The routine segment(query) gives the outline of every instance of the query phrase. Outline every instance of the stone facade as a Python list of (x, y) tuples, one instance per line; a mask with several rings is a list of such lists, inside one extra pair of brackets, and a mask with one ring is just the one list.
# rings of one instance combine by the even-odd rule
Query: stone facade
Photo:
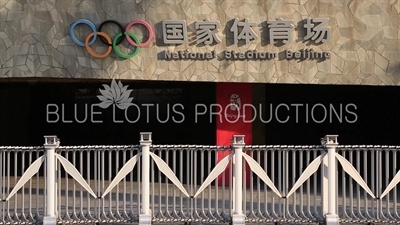
[[(0, 0), (0, 77), (42, 77), (111, 79), (206, 81), (223, 82), (299, 83), (332, 84), (391, 85), (400, 85), (400, 0), (117, 0)], [(135, 19), (142, 19), (154, 26), (155, 38), (149, 46), (141, 48), (139, 54), (131, 59), (123, 60), (114, 53), (103, 59), (96, 59), (89, 56), (85, 48), (74, 44), (69, 34), (70, 23), (82, 18), (90, 20), (97, 25), (106, 20), (113, 19), (124, 25)], [(234, 61), (214, 59), (201, 61), (187, 60), (166, 61), (158, 58), (162, 51), (169, 50), (173, 52), (184, 50), (195, 52), (235, 50), (243, 52), (249, 50), (281, 52), (290, 49), (294, 51), (310, 47), (317, 51), (329, 51), (331, 55), (330, 59), (322, 61), (310, 60), (251, 60)], [(166, 19), (175, 20), (187, 20), (189, 38), (195, 35), (194, 22), (207, 19), (220, 21), (221, 26), (218, 33), (221, 43), (214, 45), (199, 46), (192, 43), (177, 45), (164, 45), (159, 43), (162, 39), (161, 22)], [(301, 20), (318, 17), (330, 18), (331, 38), (329, 42), (317, 45), (302, 41)], [(293, 19), (295, 26), (292, 37), (292, 43), (284, 45), (269, 44), (266, 21), (278, 18)], [(230, 22), (236, 18), (243, 19), (247, 18), (252, 22), (256, 22), (258, 27), (254, 29), (259, 38), (247, 44), (234, 44), (229, 32)], [(88, 26), (82, 25), (77, 28), (78, 39), (83, 40), (90, 30)], [(105, 51), (104, 45), (98, 40), (94, 46), (95, 51)], [(142, 28), (132, 29), (135, 34), (146, 33)], [(125, 43), (119, 48), (125, 48), (129, 45)]]

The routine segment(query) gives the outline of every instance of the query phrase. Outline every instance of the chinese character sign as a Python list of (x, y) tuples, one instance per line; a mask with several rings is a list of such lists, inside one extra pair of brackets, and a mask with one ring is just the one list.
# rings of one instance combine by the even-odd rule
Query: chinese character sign
[[(252, 27), (256, 26), (257, 24), (258, 23), (249, 22), (249, 20), (247, 18), (243, 21), (245, 22), (239, 22), (239, 20), (240, 19), (236, 18), (230, 30), (232, 32), (233, 32), (234, 39), (234, 43), (237, 44), (239, 40), (245, 40), (247, 45), (251, 40), (255, 40), (259, 38), (258, 37), (257, 34), (253, 31)], [(238, 29), (239, 27), (242, 28), (241, 32), (239, 33)]]
[[(329, 18), (313, 18), (315, 19), (306, 18), (303, 27), (298, 27), (298, 29), (305, 29), (306, 34), (304, 38), (305, 41), (314, 41), (316, 44), (329, 42), (331, 34), (331, 29), (327, 26), (329, 22)], [(280, 18), (267, 21), (268, 26), (267, 26), (270, 44), (274, 44), (279, 41), (285, 44), (290, 44), (293, 39), (292, 32), (294, 31), (295, 25), (294, 21), (290, 19), (285, 19)], [(196, 44), (206, 44), (204, 45), (218, 44), (222, 42), (218, 35), (221, 26), (219, 21), (211, 21), (207, 19), (202, 21), (196, 21), (194, 24), (195, 30)], [(162, 23), (162, 29), (163, 39), (165, 44), (174, 44), (178, 45), (187, 43), (187, 35), (188, 37), (186, 21), (182, 20), (164, 20)], [(235, 18), (232, 26), (226, 28), (232, 33), (234, 45), (240, 42), (238, 41), (243, 41), (248, 44), (259, 38), (255, 29), (258, 24), (249, 20), (248, 17), (241, 21), (239, 18)]]
[(187, 42), (187, 32), (186, 21), (182, 20), (164, 20), (162, 23), (163, 37), (165, 45), (166, 44), (183, 44)]
[[(330, 28), (325, 25), (329, 22), (329, 18), (316, 18), (312, 20), (308, 18), (305, 23), (304, 28), (306, 28), (306, 35), (303, 40), (312, 40), (316, 42), (317, 44), (321, 42), (324, 43), (330, 40), (330, 36), (331, 32)], [(319, 24), (315, 26), (314, 22)]]
[(207, 45), (213, 44), (214, 42), (219, 43), (222, 41), (218, 38), (217, 34), (219, 30), (218, 30), (220, 26), (220, 22), (219, 21), (215, 21), (203, 20), (205, 21), (200, 21), (195, 23), (196, 33), (196, 39), (197, 39), (196, 43), (199, 44), (203, 43)]
[(292, 39), (292, 30), (294, 27), (293, 22), (294, 24), (293, 20), (284, 20), (281, 18), (274, 21), (268, 21), (269, 35), (271, 45), (272, 44), (274, 44), (276, 40), (282, 40), (283, 43), (287, 44), (291, 43)]

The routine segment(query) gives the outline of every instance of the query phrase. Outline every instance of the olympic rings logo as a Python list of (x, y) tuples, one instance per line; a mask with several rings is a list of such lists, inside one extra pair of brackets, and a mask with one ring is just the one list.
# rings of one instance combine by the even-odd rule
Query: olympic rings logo
[[(127, 59), (131, 58), (135, 56), (139, 53), (140, 47), (144, 47), (150, 44), (153, 38), (154, 34), (152, 27), (146, 21), (140, 20), (135, 20), (129, 23), (124, 30), (122, 25), (116, 21), (112, 20), (108, 20), (101, 23), (97, 29), (96, 26), (93, 22), (85, 19), (79, 19), (72, 24), (70, 28), (70, 35), (73, 41), (78, 45), (86, 48), (87, 52), (93, 57), (101, 59), (107, 57), (111, 53), (112, 49), (119, 57)], [(84, 24), (89, 26), (93, 31), (87, 36), (84, 42), (78, 40), (75, 34), (75, 27), (79, 24)], [(145, 42), (141, 43), (138, 37), (129, 31), (135, 25), (143, 25), (147, 30), (148, 34), (148, 38)], [(117, 25), (120, 31), (113, 39), (107, 34), (101, 31), (105, 24), (113, 24)], [(131, 45), (135, 46), (135, 49), (132, 54), (125, 54), (120, 51), (118, 47), (124, 40), (126, 38)], [(108, 46), (108, 48), (106, 52), (102, 54), (95, 52), (90, 46), (96, 42), (98, 36), (101, 42)]]

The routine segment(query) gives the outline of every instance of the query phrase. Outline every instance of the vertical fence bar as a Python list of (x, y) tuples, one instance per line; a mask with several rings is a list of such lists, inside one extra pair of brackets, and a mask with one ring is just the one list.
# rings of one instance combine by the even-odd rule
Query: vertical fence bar
[(3, 199), (5, 198), (3, 190), (3, 173), (5, 173), (3, 159), (3, 152), (4, 151), (0, 150), (0, 222), (2, 222), (3, 221), (5, 216), (4, 217), (4, 212), (3, 203), (4, 205)]
[[(177, 197), (176, 192), (176, 188), (177, 187), (173, 186), (173, 202), (172, 213), (175, 217), (177, 215), (176, 208), (176, 199)], [(173, 157), (173, 171), (175, 175), (177, 173), (176, 168), (176, 154), (177, 150), (175, 149), (173, 149), (173, 153), (171, 154), (173, 154), (172, 159)], [(181, 178), (180, 180), (182, 180)]]
[[(308, 203), (307, 207), (308, 215), (312, 215), (313, 213), (311, 211), (311, 190), (310, 190), (311, 188), (310, 179), (307, 179), (307, 205)], [(308, 164), (310, 163), (310, 159), (311, 151), (307, 150), (306, 153), (306, 163)], [(314, 175), (314, 179), (317, 179), (316, 177), (318, 176)], [(314, 181), (313, 183), (315, 183), (315, 180)]]
[[(362, 207), (361, 202), (361, 196), (360, 185), (356, 185), (357, 201), (358, 201), (357, 214), (360, 218), (363, 218), (363, 215), (361, 211)], [(360, 171), (361, 165), (361, 159), (360, 161), (361, 155), (361, 150), (356, 150), (356, 170), (359, 171)], [(368, 164), (369, 163), (364, 163), (364, 175), (366, 183), (367, 181), (367, 177), (366, 175), (367, 171), (365, 168)], [(367, 159), (368, 158), (367, 153), (368, 153), (367, 151), (363, 151), (364, 154), (361, 156), (366, 157), (363, 159)], [(354, 180), (350, 177), (352, 182), (354, 182)], [(364, 201), (364, 204), (367, 204), (367, 201)], [(367, 206), (363, 206), (366, 208), (367, 208)]]
[[(68, 183), (69, 178), (68, 173), (65, 173), (65, 192), (64, 190), (65, 196), (65, 214), (66, 218), (69, 218), (69, 193), (69, 181)], [(59, 184), (59, 192), (60, 194), (58, 195), (59, 197), (59, 202), (60, 204), (62, 200), (61, 196), (61, 182), (62, 182), (61, 177), (61, 167), (60, 163), (57, 163), (57, 171), (58, 171), (60, 175), (58, 179), (57, 184)], [(69, 159), (69, 151), (65, 151), (65, 157), (68, 161)], [(57, 214), (61, 213), (61, 205), (59, 208), (59, 213)], [(72, 152), (73, 154), (73, 151)]]
[[(79, 191), (79, 196), (81, 197), (79, 197), (81, 201), (80, 202), (80, 210), (79, 208), (80, 213), (79, 213), (81, 218), (84, 218), (84, 213), (83, 209), (84, 209), (83, 201), (84, 203), (83, 198), (83, 190), (81, 185), (79, 185), (80, 190)], [(84, 172), (83, 171), (83, 151), (79, 151), (80, 155), (79, 160), (80, 158), (80, 164), (79, 162), (80, 167), (80, 171)], [(110, 195), (111, 197), (111, 194)]]
[[(377, 183), (376, 183), (374, 175), (376, 175), (376, 172), (374, 171), (378, 171), (378, 168), (376, 168), (376, 163), (375, 159), (377, 155), (375, 150), (371, 150), (373, 151), (370, 151), (370, 158), (371, 160), (369, 166), (367, 166), (371, 168), (370, 174), (369, 172), (370, 178), (370, 188), (373, 194), (375, 192), (376, 186)], [(366, 192), (364, 188), (365, 198), (366, 202), (371, 203), (371, 207), (372, 211), (371, 216), (374, 217), (369, 219), (373, 219), (376, 218), (376, 211), (375, 206), (376, 200), (372, 199), (370, 201), (368, 193)], [(367, 179), (365, 181), (368, 185), (368, 179)], [(366, 213), (368, 214), (368, 209), (367, 207)]]
[[(116, 202), (115, 217), (120, 218), (119, 205), (119, 192), (120, 186), (119, 184), (115, 187), (116, 191)], [(119, 162), (120, 158), (119, 155), (119, 150), (117, 150), (115, 151), (116, 155), (115, 166), (115, 171), (117, 172), (119, 168)]]
[[(6, 174), (7, 180), (7, 184), (6, 188), (7, 187), (5, 192), (8, 193), (10, 193), (10, 176), (11, 178), (10, 174), (10, 170), (11, 170), (10, 166), (7, 166), (7, 176)], [(7, 215), (9, 218), (10, 214), (10, 203), (11, 202), (7, 201)], [(10, 162), (10, 156), (11, 152), (7, 152), (7, 165), (11, 165)]]
[[(278, 190), (280, 191), (284, 190), (282, 188), (282, 177), (284, 176), (282, 172), (282, 151), (280, 148), (277, 152), (278, 170)], [(282, 210), (282, 198), (279, 198), (278, 201), (278, 216), (282, 218), (285, 218), (284, 213)], [(272, 157), (273, 160), (275, 160), (275, 157)], [(273, 172), (272, 174), (274, 174)]]
[[(127, 184), (126, 186), (126, 175), (123, 180), (123, 213), (122, 217), (127, 216), (127, 211), (126, 204), (127, 206), (126, 195), (127, 195), (126, 188)], [(126, 156), (127, 150), (125, 149), (122, 150), (123, 154), (123, 165), (127, 164), (126, 163)], [(99, 171), (99, 176), (97, 177), (100, 177), (100, 173)]]
[[(212, 203), (211, 198), (212, 200), (212, 187), (213, 186), (209, 185), (208, 190), (208, 209), (210, 217), (213, 217), (212, 213), (213, 215)], [(211, 155), (213, 151), (209, 151), (207, 155), (208, 160), (207, 167), (207, 174), (210, 174), (212, 169), (211, 164), (212, 160), (211, 159)], [(218, 202), (218, 196), (215, 196), (215, 198)], [(217, 209), (216, 211), (218, 211)], [(215, 216), (214, 218), (215, 219)]]
[(235, 188), (234, 192), (235, 198), (234, 213), (232, 216), (232, 224), (235, 225), (244, 225), (245, 223), (245, 216), (242, 209), (242, 203), (243, 205), (242, 198), (243, 194), (242, 185), (243, 181), (242, 177), (243, 163), (243, 149), (245, 145), (244, 139), (245, 135), (235, 135), (233, 136), (232, 145), (233, 149), (234, 147), (235, 155), (235, 163), (234, 168), (235, 182), (234, 184)]
[[(180, 173), (179, 180), (183, 181), (183, 163), (184, 159), (183, 154), (183, 150), (181, 149), (179, 149), (179, 159), (180, 157), (179, 163)], [(183, 196), (181, 191), (179, 194), (180, 201), (179, 199), (180, 205), (180, 215), (184, 216), (185, 214), (184, 209)], [(189, 184), (189, 181), (187, 181), (187, 184)]]
[[(38, 217), (40, 213), (39, 212), (39, 186), (40, 188), (39, 184), (40, 184), (39, 180), (40, 176), (40, 172), (39, 171), (36, 175), (36, 209), (38, 209), (38, 210), (35, 216)], [(39, 157), (40, 154), (37, 151), (36, 153), (36, 157)], [(46, 165), (45, 163), (43, 167), (47, 166)], [(43, 175), (45, 175), (45, 172), (43, 172)], [(44, 196), (45, 194), (45, 188), (44, 190)], [(44, 215), (44, 211), (43, 209), (43, 214), (41, 215)]]
[[(21, 202), (21, 216), (22, 218), (20, 219), (26, 219), (25, 216), (26, 215), (25, 212), (25, 193), (26, 192), (22, 191)], [(25, 165), (25, 151), (23, 151), (21, 156), (22, 158), (22, 173), (20, 174), (24, 174), (26, 170)], [(24, 184), (24, 187), (23, 185), (22, 190), (24, 190), (26, 184)]]
[[(394, 210), (394, 214), (396, 218), (399, 218), (399, 215), (397, 209), (397, 188), (394, 188), (393, 193), (393, 198), (394, 204), (393, 206)], [(397, 152), (395, 151), (393, 151), (393, 175), (394, 177), (397, 172), (398, 165), (397, 164)]]
[[(219, 198), (218, 192), (219, 184), (218, 179), (216, 179), (215, 182), (215, 209), (216, 214), (218, 214), (219, 210), (219, 206), (218, 202)], [(215, 151), (215, 155), (214, 160), (215, 158), (214, 162), (216, 166), (218, 163), (218, 151)], [(218, 148), (217, 150), (219, 150)]]
[[(98, 186), (98, 172), (99, 168), (98, 159), (97, 149), (93, 149), (93, 157), (94, 165), (93, 174), (94, 192), (98, 195), (99, 195)], [(94, 205), (93, 203), (94, 211), (94, 215), (95, 219), (98, 218), (98, 205), (99, 199), (95, 199), (97, 200), (94, 200)], [(118, 199), (117, 201), (117, 208), (118, 206)], [(118, 163), (118, 160), (117, 161)], [(118, 214), (118, 211), (117, 212)]]
[[(195, 193), (195, 192), (197, 189), (197, 155), (198, 151), (196, 150), (190, 152), (193, 152), (193, 167), (191, 170), (193, 171), (192, 182), (192, 188), (191, 193)], [(193, 212), (194, 216), (198, 216), (199, 215), (197, 205), (198, 203), (197, 198), (191, 198), (193, 202)], [(186, 165), (189, 166), (191, 165)]]
[[(390, 167), (388, 166), (390, 161), (389, 158), (390, 151), (388, 150), (386, 151), (385, 152), (385, 174), (384, 187), (387, 187), (390, 181), (389, 178), (390, 173), (389, 170)], [(390, 219), (394, 220), (390, 208), (393, 206), (390, 203), (390, 195), (387, 195), (386, 198), (387, 209), (387, 213)], [(395, 165), (391, 166), (394, 167), (395, 167)], [(381, 191), (380, 194), (382, 193)], [(382, 162), (381, 163), (382, 165)]]
[[(382, 149), (378, 149), (380, 150), (377, 150), (377, 155), (376, 164), (375, 166), (377, 167), (376, 176), (377, 183), (376, 192), (376, 196), (379, 196), (382, 192), (381, 188), (382, 184), (382, 169), (380, 161), (381, 163), (382, 161)], [(383, 212), (381, 207), (382, 203), (382, 199), (377, 199), (376, 206), (377, 211), (376, 215), (376, 219), (379, 219), (377, 220), (384, 219), (379, 215)]]
[[(29, 216), (31, 220), (35, 220), (32, 212), (33, 203), (32, 198), (33, 200), (32, 195), (32, 184), (33, 176), (29, 181)], [(33, 151), (30, 151), (29, 154), (29, 165), (33, 164), (32, 163), (32, 155)], [(36, 190), (36, 195), (38, 195), (38, 190)], [(38, 208), (36, 208), (36, 212), (38, 212)], [(1, 159), (0, 161), (1, 163)], [(1, 184), (1, 180), (0, 182)], [(39, 171), (38, 172), (39, 174)]]
[[(235, 181), (234, 183), (235, 178), (233, 170), (234, 166), (234, 160), (231, 160), (228, 165), (229, 165), (228, 169), (229, 175), (232, 179), (229, 179), (227, 183), (228, 187), (228, 197), (227, 199), (229, 203), (229, 210), (228, 214), (231, 215), (233, 215), (234, 209), (233, 210), (235, 202), (234, 200), (235, 186)], [(243, 165), (242, 167), (243, 171), (244, 173)], [(243, 195), (242, 199), (244, 198), (246, 199)], [(227, 152), (228, 153), (227, 155), (231, 154), (228, 152)], [(226, 187), (227, 186), (224, 186), (224, 190)], [(242, 177), (242, 179), (246, 179), (244, 178)], [(246, 193), (241, 192), (244, 194)], [(225, 179), (227, 179), (226, 176)], [(226, 172), (225, 170), (224, 173)], [(244, 210), (243, 212), (245, 212)], [(243, 208), (242, 209), (243, 211)]]
[(47, 180), (46, 187), (47, 191), (46, 196), (46, 215), (43, 219), (43, 225), (56, 225), (57, 221), (56, 208), (56, 200), (55, 202), (56, 194), (56, 188), (55, 184), (56, 180), (56, 173), (55, 169), (56, 166), (55, 149), (59, 147), (60, 143), (59, 139), (55, 136), (44, 136), (45, 140), (44, 147), (46, 151), (46, 165), (47, 165), (45, 173), (47, 176)]
[(328, 151), (328, 181), (329, 185), (328, 190), (328, 212), (325, 217), (326, 217), (326, 224), (329, 225), (339, 225), (339, 218), (336, 212), (337, 207), (336, 204), (336, 199), (337, 195), (336, 184), (336, 149), (338, 145), (337, 139), (338, 135), (326, 135), (324, 139), (323, 138), (323, 143), (327, 149)]
[[(111, 183), (112, 181), (112, 167), (113, 155), (113, 151), (109, 151), (108, 154), (109, 158), (108, 156), (108, 182)], [(109, 207), (108, 211), (111, 216), (112, 214), (112, 206), (113, 200), (112, 202), (113, 191), (110, 191), (109, 198)], [(113, 218), (113, 216), (110, 217)]]
[[(354, 197), (354, 187), (353, 189), (354, 184), (352, 179), (351, 176), (348, 176), (349, 190), (351, 191), (349, 192), (350, 198), (350, 213), (351, 217), (355, 218), (354, 212), (354, 208), (355, 202), (353, 201)], [(349, 153), (349, 158), (350, 162), (353, 162), (354, 151), (352, 150), (350, 150)], [(343, 177), (345, 177), (345, 171), (343, 171)]]
[[(270, 218), (271, 214), (275, 214), (275, 209), (273, 199), (273, 195), (271, 195), (271, 201), (272, 206), (273, 207), (268, 207), (268, 187), (266, 183), (264, 182), (263, 181), (264, 193), (264, 209), (262, 210), (262, 214), (266, 215), (266, 217)], [(272, 169), (274, 167), (273, 162), (269, 163), (268, 160), (273, 157), (268, 157), (268, 153), (267, 150), (265, 150), (263, 156), (264, 154), (264, 162), (263, 164), (265, 173), (267, 173), (270, 164)], [(272, 182), (274, 183), (275, 180), (275, 176), (273, 175), (272, 176)], [(271, 173), (272, 174), (274, 174), (272, 170)], [(274, 152), (271, 152), (271, 156), (273, 153)], [(269, 210), (267, 209), (269, 208)]]
[[(104, 175), (106, 171), (105, 172), (104, 165), (106, 165), (104, 161), (105, 153), (104, 149), (102, 152), (101, 150), (101, 165), (103, 165), (103, 170), (101, 174), (101, 190), (105, 191), (105, 184), (104, 186), (105, 179), (105, 175)], [(106, 213), (105, 212), (105, 201), (103, 197), (101, 200), (101, 214), (103, 214), (103, 217)], [(75, 183), (74, 186), (74, 191), (73, 189), (74, 195), (74, 199), (75, 197)], [(74, 166), (75, 164), (75, 153), (74, 155)], [(111, 193), (110, 194), (111, 196)], [(132, 206), (132, 203), (131, 204)], [(74, 207), (75, 209), (75, 206)]]
[[(17, 160), (18, 160), (18, 154), (20, 150), (19, 151), (15, 151), (13, 155), (14, 155), (14, 186), (17, 183), (18, 179), (18, 166), (20, 166)], [(14, 195), (14, 212), (13, 216), (17, 221), (20, 220), (18, 214), (18, 194)]]
[[(314, 174), (313, 188), (314, 192), (313, 190), (314, 202), (313, 200), (314, 204), (314, 208), (313, 206), (314, 210), (313, 210), (316, 216), (317, 214), (318, 216), (318, 205), (317, 201), (318, 203), (316, 196), (318, 196), (318, 190), (317, 192), (318, 186), (318, 181), (317, 183), (318, 178), (317, 174)], [(318, 153), (317, 151), (313, 151), (312, 157), (314, 160), (317, 156), (318, 158)]]
[[(283, 157), (284, 167), (282, 168), (284, 171), (283, 188), (283, 192), (284, 196), (286, 196), (288, 192), (289, 174), (289, 157), (288, 150), (286, 150), (281, 153), (283, 153)], [(284, 198), (283, 201), (283, 209), (284, 215), (288, 220), (291, 216), (289, 212), (289, 208), (288, 206), (289, 202), (287, 198)]]
[[(87, 184), (90, 185), (91, 183), (91, 168), (93, 168), (92, 162), (91, 162), (92, 157), (91, 150), (88, 150), (86, 156), (87, 154), (86, 162), (87, 162), (86, 166), (87, 170), (86, 169), (87, 175)], [(86, 192), (87, 202), (87, 216), (91, 219), (93, 219), (91, 208), (91, 200), (90, 193)]]
[(139, 225), (150, 225), (152, 221), (152, 216), (150, 210), (150, 178), (149, 174), (150, 170), (150, 146), (152, 142), (151, 138), (152, 134), (151, 132), (141, 132), (140, 135), (140, 143), (142, 151), (142, 193), (141, 191), (142, 197), (141, 195), (142, 204), (141, 209), (142, 207), (141, 213), (139, 216)]

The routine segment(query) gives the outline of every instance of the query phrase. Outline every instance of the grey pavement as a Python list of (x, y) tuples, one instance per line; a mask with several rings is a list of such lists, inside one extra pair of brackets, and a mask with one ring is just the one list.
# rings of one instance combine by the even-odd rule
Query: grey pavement
[[(82, 189), (78, 183), (71, 179), (62, 178), (59, 185), (58, 196), (58, 210), (60, 215), (80, 216), (80, 212), (96, 214), (103, 212), (105, 217), (110, 218), (109, 212), (125, 212), (137, 215), (139, 213), (137, 208), (140, 200), (138, 195), (139, 183), (126, 181), (125, 186), (123, 181), (108, 195), (101, 199), (95, 199)], [(196, 199), (190, 199), (185, 197), (181, 193), (173, 184), (155, 183), (152, 187), (150, 200), (154, 214), (169, 212), (173, 214), (175, 210), (177, 214), (182, 213), (187, 215), (192, 213), (191, 209), (200, 214), (199, 218), (209, 218), (207, 212), (224, 211), (229, 214), (229, 208), (233, 206), (230, 201), (230, 193), (229, 188), (211, 186), (205, 189), (203, 193)], [(308, 212), (322, 212), (321, 194), (312, 192), (311, 195), (298, 193), (286, 200), (289, 206), (287, 209), (284, 201), (276, 196), (269, 189), (267, 192), (254, 190), (253, 195), (248, 188), (245, 193), (246, 204), (243, 205), (245, 211), (250, 212), (252, 208), (254, 212), (261, 211), (275, 212), (276, 214), (291, 213), (297, 212), (300, 216), (301, 212), (305, 212), (304, 218), (308, 217)], [(38, 177), (34, 176), (9, 202), (3, 204), (3, 215), (15, 212), (34, 215), (36, 212), (43, 216), (45, 207), (44, 196), (45, 181), (43, 177)], [(99, 195), (108, 187), (109, 181), (99, 182), (95, 183), (92, 179), (89, 183), (92, 189)], [(10, 183), (6, 182), (2, 184), (7, 194), (15, 184), (15, 179), (10, 179)], [(340, 207), (346, 202), (347, 208), (350, 204), (351, 198), (339, 198), (338, 203)], [(365, 205), (365, 201), (363, 199), (359, 201), (353, 201), (354, 206), (360, 205), (362, 211)], [(392, 202), (387, 204), (385, 201), (383, 207), (394, 207)], [(261, 215), (257, 214), (249, 218), (258, 219)], [(343, 207), (339, 208), (339, 212), (343, 212)], [(310, 203), (310, 211), (308, 208), (308, 203)], [(185, 185), (185, 189), (190, 189)], [(98, 194), (96, 190), (101, 190)], [(282, 216), (276, 216), (277, 219)], [(6, 197), (5, 193), (2, 198)], [(206, 212), (202, 215), (202, 211)]]

